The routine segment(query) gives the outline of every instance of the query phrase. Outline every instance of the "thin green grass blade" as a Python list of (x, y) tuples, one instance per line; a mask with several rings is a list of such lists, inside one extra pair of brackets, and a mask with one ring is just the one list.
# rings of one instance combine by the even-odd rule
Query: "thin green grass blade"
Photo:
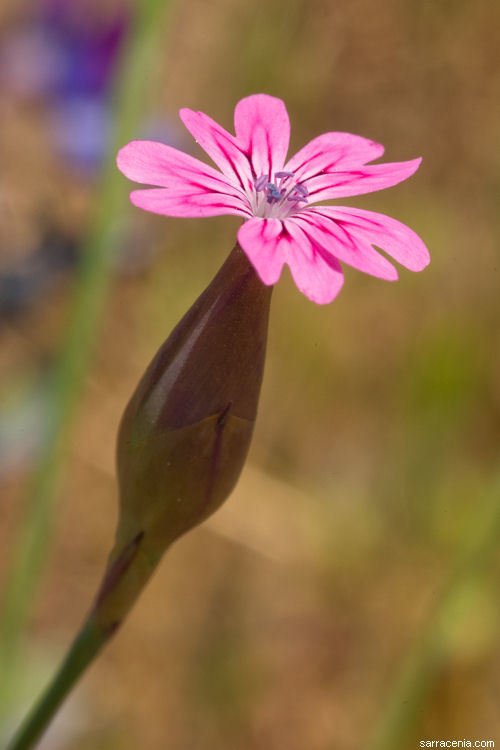
[(123, 53), (117, 85), (114, 113), (114, 135), (96, 199), (94, 214), (82, 252), (82, 259), (75, 285), (74, 297), (66, 336), (59, 359), (54, 369), (50, 394), (50, 430), (29, 487), (25, 512), (17, 538), (12, 546), (13, 552), (1, 613), (0, 634), (0, 727), (10, 711), (20, 652), (29, 616), (50, 544), (52, 526), (57, 507), (56, 499), (64, 468), (65, 448), (90, 362), (112, 274), (114, 259), (120, 240), (116, 230), (126, 203), (127, 186), (115, 166), (116, 149), (135, 136), (147, 106), (150, 73), (161, 42), (165, 41), (167, 11), (171, 11), (171, 0), (144, 0), (137, 4), (129, 39)]
[(450, 638), (460, 624), (459, 620), (468, 614), (462, 605), (464, 592), (484, 575), (497, 550), (500, 533), (500, 480), (496, 479), (478, 503), (478, 514), (476, 522), (467, 532), (459, 559), (419, 639), (405, 662), (387, 703), (385, 710), (377, 727), (372, 742), (367, 746), (372, 750), (399, 750), (407, 746), (416, 727), (423, 707), (448, 657)]

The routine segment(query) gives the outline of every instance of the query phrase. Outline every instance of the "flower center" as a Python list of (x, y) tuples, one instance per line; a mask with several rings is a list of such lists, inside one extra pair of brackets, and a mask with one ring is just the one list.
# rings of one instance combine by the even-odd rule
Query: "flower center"
[(285, 218), (295, 213), (303, 206), (299, 204), (308, 202), (308, 191), (305, 186), (297, 181), (293, 172), (281, 171), (274, 174), (275, 182), (270, 182), (265, 174), (254, 181), (255, 192), (252, 196), (252, 206), (255, 216), (266, 218)]

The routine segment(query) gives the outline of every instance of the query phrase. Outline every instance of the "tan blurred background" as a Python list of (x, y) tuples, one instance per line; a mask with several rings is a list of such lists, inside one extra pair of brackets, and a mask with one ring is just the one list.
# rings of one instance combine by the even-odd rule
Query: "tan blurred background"
[[(151, 74), (155, 107), (147, 114), (148, 132), (200, 157), (177, 117), (180, 106), (203, 110), (230, 130), (234, 103), (245, 95), (262, 91), (285, 99), (292, 122), (291, 152), (328, 129), (355, 132), (384, 144), (388, 161), (423, 157), (423, 166), (410, 181), (390, 190), (341, 202), (378, 210), (408, 223), (428, 243), (433, 263), (419, 275), (402, 270), (395, 285), (347, 269), (344, 290), (331, 306), (316, 307), (298, 293), (287, 271), (274, 293), (267, 364), (258, 422), (247, 467), (230, 501), (212, 520), (174, 545), (123, 629), (82, 682), (45, 747), (65, 750), (210, 749), (322, 750), (367, 748), (407, 657), (418, 641), (497, 475), (500, 430), (499, 263), (500, 5), (489, 0), (338, 0), (175, 2), (165, 32), (165, 42)], [(30, 622), (25, 701), (56, 663), (82, 619), (100, 577), (117, 520), (113, 445), (120, 415), (142, 371), (175, 323), (213, 276), (234, 243), (237, 218), (186, 220), (147, 216), (128, 204), (124, 218), (131, 226), (96, 339), (96, 351), (67, 452), (67, 468), (47, 572)], [(42, 384), (62, 340), (74, 286), (79, 243), (86, 230), (98, 180), (98, 166), (69, 156), (54, 139), (55, 95), (13, 77), (23, 58), (15, 44), (34, 23), (33, 4), (5, 2), (0, 11), (1, 76), (0, 123), (0, 273), (4, 297), (27, 275), (35, 280), (23, 296), (4, 306), (0, 334), (1, 395), (0, 540), (3, 558), (21, 518), (21, 500), (43, 426)], [(455, 626), (446, 631), (446, 656), (426, 686), (408, 748), (427, 738), (500, 739), (499, 558), (464, 591)], [(95, 4), (96, 25), (120, 3)], [(47, 283), (36, 283), (40, 262)], [(71, 120), (63, 120), (62, 131), (71, 133)]]

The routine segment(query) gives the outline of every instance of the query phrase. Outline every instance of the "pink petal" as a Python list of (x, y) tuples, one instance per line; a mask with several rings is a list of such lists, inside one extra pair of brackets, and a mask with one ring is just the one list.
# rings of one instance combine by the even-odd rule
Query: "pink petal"
[(366, 138), (348, 133), (336, 132), (329, 132), (315, 138), (307, 144), (289, 160), (285, 167), (285, 171), (293, 171), (298, 180), (304, 180), (322, 173), (329, 173), (341, 168), (361, 166), (383, 155), (385, 147)]
[(358, 168), (332, 172), (314, 177), (305, 181), (309, 194), (309, 203), (315, 203), (319, 201), (367, 193), (393, 186), (409, 178), (418, 168), (421, 162), (421, 157), (411, 161), (362, 166)]
[(264, 284), (269, 285), (275, 284), (279, 280), (285, 258), (285, 247), (288, 241), (282, 237), (282, 223), (277, 219), (268, 219), (252, 218), (241, 226), (238, 232), (238, 241), (252, 263)]
[(278, 281), (284, 263), (288, 264), (297, 287), (311, 300), (319, 304), (325, 304), (332, 301), (341, 289), (343, 282), (342, 270), (338, 261), (314, 245), (304, 232), (291, 219), (284, 222), (276, 219), (256, 219), (244, 223), (238, 233), (238, 241), (248, 256), (263, 282), (268, 285)]
[(373, 249), (367, 240), (352, 234), (348, 229), (337, 223), (328, 215), (319, 209), (307, 209), (294, 216), (293, 220), (298, 224), (314, 243), (339, 260), (361, 271), (386, 280), (397, 280), (398, 276), (397, 270), (388, 260)]
[(338, 261), (315, 244), (301, 228), (292, 219), (284, 222), (285, 228), (293, 239), (289, 248), (289, 254), (286, 260), (298, 289), (302, 292), (312, 301), (318, 304), (326, 304), (332, 301), (338, 294), (342, 287), (344, 279), (342, 270)]
[(184, 108), (179, 111), (179, 116), (186, 127), (198, 143), (223, 172), (233, 185), (245, 191), (253, 187), (253, 179), (250, 162), (247, 155), (235, 137), (228, 132), (203, 112), (197, 112)]
[(335, 224), (358, 241), (367, 242), (380, 248), (387, 253), (403, 266), (412, 271), (420, 271), (428, 265), (430, 261), (429, 251), (421, 239), (414, 231), (404, 224), (388, 216), (371, 211), (354, 208), (338, 207), (320, 207), (308, 209), (307, 213), (314, 213)]
[(232, 214), (242, 216), (246, 219), (251, 216), (251, 212), (242, 200), (233, 196), (219, 193), (184, 192), (174, 191), (167, 188), (155, 188), (144, 190), (137, 190), (130, 193), (130, 200), (135, 206), (154, 213), (178, 217), (205, 217), (226, 214)]
[(234, 115), (235, 131), (239, 142), (248, 155), (253, 166), (254, 173), (257, 178), (265, 174), (271, 180), (274, 172), (282, 170), (288, 149), (290, 134), (290, 124), (288, 114), (284, 103), (281, 99), (263, 94), (258, 94), (242, 99), (236, 106)]
[(218, 192), (227, 193), (237, 197), (242, 197), (243, 193), (230, 184), (226, 178), (218, 171), (189, 155), (165, 144), (151, 141), (132, 141), (118, 151), (117, 162), (118, 167), (126, 177), (139, 183), (171, 188), (181, 191), (208, 192)]

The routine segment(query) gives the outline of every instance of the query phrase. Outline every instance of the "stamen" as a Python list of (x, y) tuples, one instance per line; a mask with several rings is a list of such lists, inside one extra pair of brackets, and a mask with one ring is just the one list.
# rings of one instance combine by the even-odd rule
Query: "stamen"
[(273, 183), (268, 183), (266, 187), (271, 197), (278, 199), (281, 197), (282, 193), (278, 189)]
[[(256, 193), (263, 192), (265, 197), (265, 201), (264, 206), (260, 205), (258, 195), (256, 199), (255, 207), (256, 215), (268, 217), (287, 216), (300, 209), (299, 204), (308, 202), (309, 191), (305, 185), (297, 184), (295, 180), (295, 173), (283, 170), (274, 173), (275, 182), (271, 182), (268, 177), (264, 174), (254, 180), (254, 186)], [(264, 207), (266, 202), (271, 208), (267, 209)]]
[(295, 185), (295, 191), (297, 191), (303, 195), (304, 197), (309, 195), (309, 191), (305, 185), (299, 183)]

